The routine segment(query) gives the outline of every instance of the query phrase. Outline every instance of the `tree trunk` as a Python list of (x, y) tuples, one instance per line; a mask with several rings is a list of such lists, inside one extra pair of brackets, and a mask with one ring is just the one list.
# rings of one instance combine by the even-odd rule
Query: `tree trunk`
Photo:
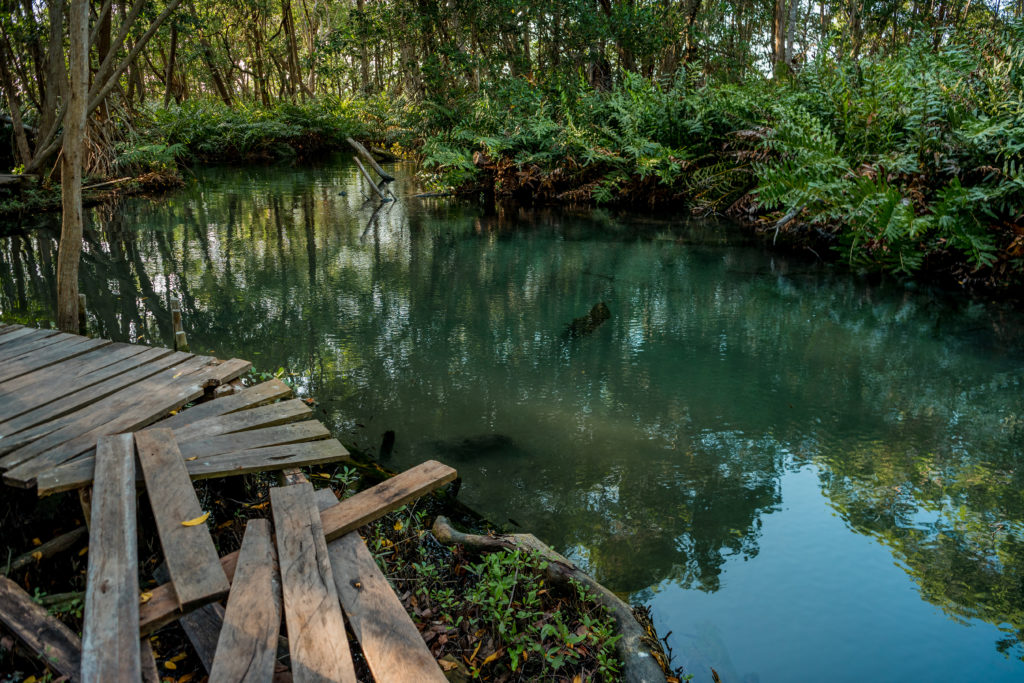
[(776, 79), (780, 78), (786, 71), (787, 56), (786, 51), (788, 17), (786, 0), (775, 0), (772, 29), (773, 53), (773, 74)]
[(70, 97), (64, 121), (61, 178), (63, 217), (58, 257), (58, 280), (57, 321), (60, 331), (78, 333), (78, 276), (83, 230), (82, 181), (82, 166), (89, 78), (89, 19), (88, 0), (71, 0), (69, 17), (70, 27), (69, 43)]
[(165, 74), (165, 90), (163, 102), (163, 107), (168, 108), (173, 92), (174, 73), (177, 49), (178, 31), (176, 23), (172, 22), (170, 30), (170, 41), (169, 54), (166, 65)]

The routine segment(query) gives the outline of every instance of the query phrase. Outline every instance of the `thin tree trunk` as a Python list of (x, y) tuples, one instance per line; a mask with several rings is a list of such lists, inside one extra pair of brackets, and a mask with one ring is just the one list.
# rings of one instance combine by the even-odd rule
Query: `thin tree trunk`
[(61, 179), (63, 216), (58, 258), (58, 281), (57, 322), (60, 330), (73, 333), (78, 331), (78, 276), (83, 232), (82, 179), (82, 164), (89, 79), (89, 25), (88, 0), (71, 0), (69, 19), (70, 24), (69, 39), (70, 98), (64, 121)]
[(178, 32), (176, 23), (172, 22), (170, 32), (170, 41), (169, 54), (166, 65), (165, 74), (165, 90), (163, 102), (164, 108), (168, 107), (172, 96), (175, 64), (177, 48)]

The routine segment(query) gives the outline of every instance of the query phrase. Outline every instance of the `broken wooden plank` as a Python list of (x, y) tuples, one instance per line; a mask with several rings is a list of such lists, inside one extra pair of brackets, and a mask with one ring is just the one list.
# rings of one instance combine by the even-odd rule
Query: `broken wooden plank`
[[(411, 500), (452, 481), (457, 475), (455, 470), (434, 461), (427, 461), (373, 487), (356, 494), (321, 513), (325, 534), (337, 537), (375, 520)], [(152, 589), (150, 601), (140, 607), (140, 630), (142, 634), (151, 633), (161, 627), (178, 619), (181, 615), (170, 582)], [(221, 558), (221, 565), (229, 579), (233, 576), (238, 555), (236, 551)], [(326, 516), (327, 512), (331, 512), (330, 525)]]
[(321, 520), (314, 502), (312, 486), (308, 483), (270, 489), (270, 495), (281, 574), (281, 584), (293, 679), (298, 683), (357, 681), (348, 645), (344, 621), (327, 551)]
[(7, 438), (35, 426), (52, 421), (85, 406), (89, 406), (106, 397), (188, 358), (187, 354), (175, 355), (167, 349), (148, 349), (143, 353), (127, 358), (68, 383), (77, 390), (54, 393), (52, 384), (41, 385), (41, 390), (24, 392), (0, 407), (0, 433)]
[[(299, 467), (347, 458), (349, 453), (336, 441), (331, 447), (296, 448), (297, 445), (329, 436), (329, 432), (320, 422), (308, 421), (300, 423), (219, 436), (182, 443), (175, 431), (175, 438), (193, 480), (218, 476), (233, 476), (263, 469), (272, 470), (287, 466), (297, 466), (290, 460), (298, 460)], [(94, 457), (86, 455), (40, 474), (36, 481), (38, 495), (44, 496), (89, 485), (93, 479)], [(289, 449), (269, 450), (272, 446), (294, 446)], [(219, 458), (230, 454), (234, 460), (221, 462)], [(216, 462), (204, 462), (210, 458), (217, 458)]]
[(237, 411), (250, 409), (292, 395), (292, 390), (286, 383), (276, 379), (272, 380), (244, 389), (239, 393), (209, 401), (181, 410), (176, 414), (161, 421), (157, 426), (178, 429), (204, 419), (232, 413)]
[(135, 433), (135, 440), (164, 556), (179, 604), (182, 608), (205, 603), (225, 595), (229, 588), (228, 580), (222, 568), (209, 530), (203, 522), (194, 523), (204, 515), (190, 480), (171, 430), (165, 429), (153, 429)]
[(252, 518), (247, 524), (217, 646), (213, 667), (210, 671), (210, 680), (219, 683), (245, 682), (249, 683), (270, 682), (273, 678), (282, 613), (281, 590), (274, 546), (272, 541), (269, 520)]
[[(353, 531), (330, 542), (327, 547), (333, 575), (343, 609), (361, 646), (364, 657), (377, 683), (399, 683), (410, 680), (443, 683), (447, 680), (425, 644), (421, 635), (358, 533)], [(332, 507), (338, 501), (329, 489), (323, 489), (316, 492), (317, 505), (322, 510)]]
[(87, 373), (136, 354), (146, 351), (147, 347), (129, 344), (113, 343), (103, 339), (87, 339), (81, 338), (76, 344), (47, 349), (46, 353), (34, 354), (33, 361), (44, 360), (9, 373), (9, 367), (5, 365), (0, 371), (0, 394), (7, 396), (18, 395), (22, 392), (37, 387), (43, 388), (55, 381), (80, 378)]
[(76, 635), (67, 627), (34, 602), (29, 595), (15, 583), (6, 577), (0, 577), (0, 621), (35, 653), (46, 666), (73, 681), (80, 681), (81, 653), (81, 643)]
[(300, 399), (292, 399), (220, 416), (207, 418), (175, 429), (182, 441), (189, 441), (201, 438), (266, 427), (294, 422), (311, 416), (312, 409)]
[[(148, 388), (146, 396), (133, 402), (121, 392), (101, 402), (105, 404), (115, 398), (106, 408), (121, 406), (122, 412), (113, 416), (108, 415), (106, 420), (83, 433), (66, 441), (67, 434), (58, 434), (56, 440), (61, 443), (4, 474), (4, 481), (17, 486), (31, 486), (40, 473), (94, 448), (96, 439), (104, 434), (135, 431), (150, 424), (170, 411), (202, 395), (207, 387), (217, 386), (246, 372), (251, 366), (250, 362), (234, 359), (215, 365), (209, 365), (180, 379), (176, 376), (169, 381), (149, 379), (141, 384)], [(72, 432), (81, 432), (80, 425), (73, 428)], [(45, 440), (50, 441), (50, 435), (46, 435)], [(0, 467), (6, 466), (0, 459)]]
[(97, 482), (93, 489), (91, 534), (84, 612), (81, 677), (84, 683), (116, 680), (137, 681), (141, 675), (140, 641), (137, 629), (139, 602), (137, 555), (135, 469), (134, 444), (131, 434), (104, 437), (98, 440), (96, 459)]
[(326, 538), (330, 541), (381, 516), (380, 510), (385, 508), (390, 511), (443, 485), (454, 480), (457, 476), (457, 471), (435, 460), (430, 460), (380, 483), (370, 489), (357, 493), (343, 502), (326, 510), (322, 514)]

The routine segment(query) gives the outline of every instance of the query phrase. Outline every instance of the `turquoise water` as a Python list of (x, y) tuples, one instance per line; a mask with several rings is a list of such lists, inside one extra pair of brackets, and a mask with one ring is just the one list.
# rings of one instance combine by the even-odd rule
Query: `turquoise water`
[[(332, 164), (311, 168), (201, 169), (188, 188), (161, 201), (133, 200), (92, 211), (82, 279), (93, 331), (117, 339), (169, 343), (168, 292), (182, 295), (192, 350), (251, 359), (262, 370), (285, 369), (301, 393), (317, 398), (319, 415), (343, 441), (378, 453), (385, 433), (394, 431), (394, 449), (380, 457), (397, 470), (434, 457), (457, 467), (464, 479), (460, 498), (507, 528), (528, 530), (581, 563), (610, 588), (652, 607), (657, 626), (695, 680), (708, 680), (713, 666), (725, 681), (1023, 680), (1024, 668), (1024, 318), (1007, 307), (864, 280), (809, 259), (770, 252), (724, 224), (609, 214), (518, 209), (486, 210), (444, 199), (412, 199), (413, 185), (399, 180), (396, 202), (375, 213), (352, 166)], [(0, 315), (9, 320), (50, 320), (56, 243), (54, 217), (39, 217), (20, 236), (0, 238)], [(602, 301), (612, 316), (588, 335), (569, 337), (567, 327)]]

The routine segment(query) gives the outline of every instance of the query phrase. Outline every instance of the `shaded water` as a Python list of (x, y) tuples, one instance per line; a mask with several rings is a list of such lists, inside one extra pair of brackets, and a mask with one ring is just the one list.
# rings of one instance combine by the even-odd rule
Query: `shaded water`
[[(286, 369), (302, 393), (318, 398), (320, 416), (343, 441), (376, 451), (388, 429), (397, 435), (388, 463), (397, 470), (434, 457), (457, 466), (465, 481), (460, 497), (497, 522), (530, 531), (579, 561), (609, 587), (652, 605), (657, 625), (696, 680), (710, 680), (710, 665), (727, 681), (1021, 680), (1024, 673), (1024, 328), (1021, 318), (1005, 309), (874, 284), (746, 243), (726, 226), (549, 212), (483, 211), (438, 200), (416, 200), (400, 181), (400, 201), (374, 214), (351, 166), (328, 165), (316, 168), (205, 169), (187, 189), (161, 202), (134, 200), (93, 212), (82, 269), (92, 329), (115, 339), (169, 343), (168, 290), (182, 294), (192, 350), (252, 359), (261, 370)], [(50, 320), (54, 288), (55, 219), (42, 218), (39, 230), (0, 240), (0, 314), (5, 320)], [(565, 329), (598, 302), (606, 302), (612, 317), (588, 336), (568, 340)]]

